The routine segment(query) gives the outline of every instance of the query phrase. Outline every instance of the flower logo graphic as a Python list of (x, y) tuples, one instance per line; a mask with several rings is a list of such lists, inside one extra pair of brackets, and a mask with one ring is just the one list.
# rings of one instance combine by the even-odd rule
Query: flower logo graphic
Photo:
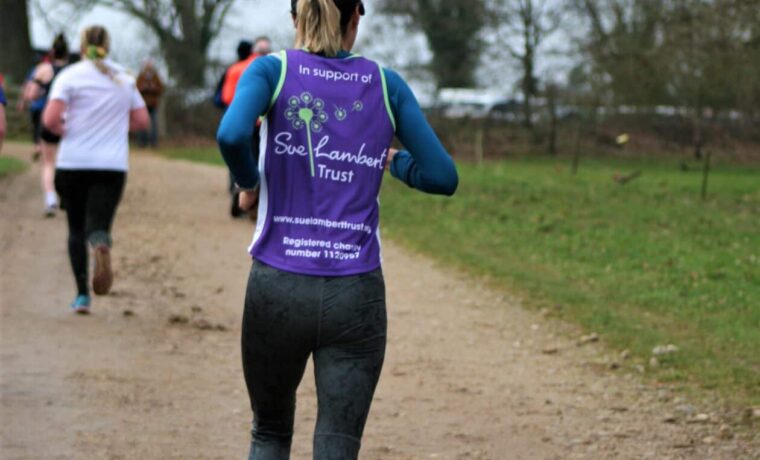
[(348, 114), (346, 110), (347, 109), (345, 109), (341, 107), (335, 106), (335, 110), (334, 114), (335, 118), (339, 121), (342, 121), (346, 119)]
[(325, 107), (323, 99), (315, 98), (308, 92), (304, 92), (299, 96), (293, 96), (288, 99), (288, 108), (285, 112), (285, 118), (291, 122), (292, 127), (296, 130), (300, 130), (306, 127), (310, 162), (311, 177), (315, 177), (315, 167), (312, 143), (312, 132), (317, 133), (321, 132), (323, 126), (329, 119), (328, 114), (324, 111)]
[[(347, 118), (349, 114), (348, 110), (342, 107), (335, 105), (335, 110), (334, 115), (335, 119), (339, 121), (343, 121)], [(351, 112), (361, 112), (364, 107), (362, 101), (357, 100), (352, 103), (351, 108)]]

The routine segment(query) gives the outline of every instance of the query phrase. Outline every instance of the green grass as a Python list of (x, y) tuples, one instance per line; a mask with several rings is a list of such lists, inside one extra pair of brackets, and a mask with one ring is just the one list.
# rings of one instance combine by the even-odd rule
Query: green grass
[[(681, 351), (662, 359), (654, 378), (717, 391), (731, 401), (741, 404), (760, 404), (760, 168), (720, 165), (711, 174), (708, 201), (700, 200), (701, 173), (696, 169), (683, 173), (672, 160), (585, 159), (576, 178), (570, 174), (567, 159), (530, 158), (505, 161), (479, 167), (460, 163), (460, 187), (455, 197), (449, 199), (416, 193), (397, 181), (386, 179), (382, 196), (382, 218), (384, 235), (410, 248), (480, 276), (487, 276), (495, 285), (519, 294), (533, 307), (563, 305), (561, 316), (599, 334), (612, 347), (631, 350), (639, 363), (648, 361), (653, 346), (674, 343)], [(161, 152), (169, 157), (221, 164), (220, 156), (214, 149), (178, 149)], [(641, 170), (642, 177), (622, 187), (612, 180), (613, 174)]]
[(213, 148), (205, 147), (193, 147), (191, 148), (164, 148), (158, 151), (158, 154), (173, 159), (185, 160), (223, 166), (224, 162), (218, 150)]
[(23, 161), (10, 157), (0, 156), (0, 177), (23, 170), (27, 166)]
[[(563, 316), (599, 333), (611, 346), (629, 349), (642, 360), (648, 359), (654, 345), (674, 343), (681, 351), (664, 359), (656, 378), (714, 388), (738, 403), (760, 403), (760, 169), (722, 166), (711, 175), (709, 199), (704, 203), (699, 196), (701, 176), (698, 172), (681, 172), (674, 162), (603, 160), (585, 160), (577, 177), (571, 176), (565, 162), (551, 159), (512, 160), (479, 167), (460, 164), (461, 182), (456, 197), (447, 200), (411, 192), (396, 181), (385, 181), (382, 214), (385, 235), (438, 259), (485, 276), (517, 293), (536, 306), (563, 305)], [(623, 187), (611, 180), (615, 172), (643, 171), (643, 177)]]

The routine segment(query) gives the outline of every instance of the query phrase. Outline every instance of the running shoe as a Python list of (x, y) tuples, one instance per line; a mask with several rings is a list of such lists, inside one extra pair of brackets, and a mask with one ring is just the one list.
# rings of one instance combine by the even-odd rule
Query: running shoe
[(71, 305), (72, 310), (78, 314), (84, 315), (89, 314), (90, 310), (91, 298), (87, 295), (79, 295), (74, 301)]
[(45, 211), (44, 215), (49, 218), (54, 217), (58, 209), (58, 195), (54, 192), (45, 192)]
[(113, 282), (113, 275), (111, 265), (110, 249), (106, 244), (101, 244), (94, 247), (95, 264), (94, 273), (92, 281), (93, 292), (97, 295), (105, 295), (109, 292)]
[(56, 213), (57, 213), (58, 207), (57, 205), (47, 205), (45, 208), (44, 212), (44, 216), (47, 218), (51, 218), (55, 217)]

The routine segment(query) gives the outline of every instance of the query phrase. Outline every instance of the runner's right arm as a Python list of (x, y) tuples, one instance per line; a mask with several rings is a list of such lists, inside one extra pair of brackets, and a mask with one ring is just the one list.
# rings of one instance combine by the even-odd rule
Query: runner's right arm
[(150, 116), (147, 110), (145, 102), (137, 86), (133, 88), (129, 117), (129, 128), (130, 132), (137, 132), (144, 131), (150, 128), (151, 124)]
[(277, 85), (280, 73), (281, 63), (277, 56), (272, 55), (256, 59), (243, 74), (238, 84), (234, 98), (223, 118), (217, 133), (217, 139), (222, 155), (232, 174), (238, 186), (245, 189), (253, 189), (258, 183), (258, 159), (251, 153), (251, 141), (254, 127), (258, 118), (267, 112)]

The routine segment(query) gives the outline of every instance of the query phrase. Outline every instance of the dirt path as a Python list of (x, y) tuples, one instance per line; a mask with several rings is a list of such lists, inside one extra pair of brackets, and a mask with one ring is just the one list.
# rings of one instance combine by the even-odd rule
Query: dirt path
[[(251, 235), (251, 224), (226, 218), (225, 174), (222, 169), (134, 154), (127, 192), (114, 228), (116, 281), (113, 295), (96, 300), (91, 317), (76, 317), (66, 308), (75, 293), (66, 256), (64, 215), (48, 221), (42, 219), (35, 167), (0, 182), (0, 459), (243, 459), (247, 450), (250, 415), (240, 367), (239, 326), (244, 285), (250, 263), (244, 249)], [(626, 371), (610, 371), (597, 344), (578, 347), (569, 338), (574, 330), (527, 311), (475, 281), (385, 243), (385, 268), (389, 297), (390, 336), (386, 365), (366, 432), (362, 459), (662, 459), (725, 459), (758, 458), (757, 444), (747, 440), (747, 432), (726, 440), (720, 438), (718, 417), (705, 424), (664, 423), (665, 414), (684, 404), (665, 389), (644, 385)], [(316, 404), (310, 370), (301, 388), (293, 459), (310, 459), (310, 439)], [(10, 144), (3, 153), (27, 158), (26, 147)]]

